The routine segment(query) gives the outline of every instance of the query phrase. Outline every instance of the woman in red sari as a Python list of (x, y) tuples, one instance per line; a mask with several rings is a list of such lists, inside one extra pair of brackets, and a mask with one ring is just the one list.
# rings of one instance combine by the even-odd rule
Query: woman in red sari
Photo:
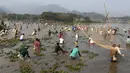
[(37, 37), (36, 40), (34, 42), (34, 46), (35, 52), (36, 54), (40, 54), (40, 46), (41, 44), (39, 39)]

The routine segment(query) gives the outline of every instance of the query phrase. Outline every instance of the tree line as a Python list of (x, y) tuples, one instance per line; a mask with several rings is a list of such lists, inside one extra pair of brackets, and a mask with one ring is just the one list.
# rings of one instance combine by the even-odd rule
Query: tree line
[(88, 17), (84, 17), (80, 15), (69, 13), (62, 13), (48, 12), (44, 12), (40, 15), (26, 14), (14, 14), (16, 13), (10, 14), (3, 14), (2, 16), (3, 20), (5, 18), (9, 20), (30, 20), (35, 21), (39, 20), (46, 21), (44, 20), (53, 21), (67, 22), (72, 22), (76, 19), (82, 19), (80, 18), (84, 19), (81, 21), (90, 22), (91, 22), (91, 19)]
[(82, 19), (82, 21), (91, 22), (91, 19), (88, 17), (83, 17), (80, 15), (69, 13), (60, 13), (48, 12), (44, 12), (42, 13), (40, 18), (43, 20), (49, 20), (54, 21), (67, 22), (72, 22), (76, 19)]

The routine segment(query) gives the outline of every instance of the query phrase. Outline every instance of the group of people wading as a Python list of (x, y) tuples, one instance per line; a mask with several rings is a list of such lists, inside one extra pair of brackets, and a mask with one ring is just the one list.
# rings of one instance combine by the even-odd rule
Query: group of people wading
[[(63, 28), (56, 28), (54, 24), (53, 26), (50, 27), (54, 27), (54, 31), (50, 30), (49, 28), (48, 33), (48, 37), (52, 37), (52, 35), (52, 33), (55, 33), (55, 35), (53, 35), (54, 36), (58, 36), (56, 37), (60, 40), (57, 40), (54, 52), (55, 53), (58, 55), (60, 54), (59, 51), (60, 51), (64, 54), (69, 53), (69, 52), (64, 49), (63, 48), (66, 43), (65, 42), (66, 39), (64, 38), (66, 35), (65, 36), (66, 32), (70, 32), (75, 33), (75, 43), (74, 41), (75, 48), (73, 48), (70, 52), (69, 57), (70, 55), (70, 58), (74, 60), (82, 56), (81, 55), (79, 48), (80, 47), (78, 43), (79, 43), (78, 40), (80, 39), (78, 39), (80, 35), (79, 35), (77, 31), (79, 31), (88, 32), (88, 31), (92, 33), (95, 32), (99, 34), (99, 36), (104, 36), (102, 37), (106, 38), (106, 36), (111, 37), (113, 35), (114, 37), (117, 33), (118, 29), (116, 28), (110, 28), (106, 30), (103, 30), (106, 28), (100, 27), (87, 27), (75, 26), (77, 25), (73, 26), (71, 27), (73, 28), (68, 27), (67, 25), (62, 27)], [(88, 39), (88, 45), (91, 47), (95, 45), (98, 45), (104, 48), (106, 48), (110, 49), (110, 58), (112, 62), (116, 62), (117, 60), (117, 54), (121, 54), (119, 55), (123, 56), (125, 55), (121, 53), (120, 48), (120, 44), (113, 44), (110, 46), (97, 43), (97, 41), (94, 41), (91, 36), (90, 34), (88, 37), (87, 35)], [(41, 44), (40, 39), (39, 39), (35, 37), (34, 36), (35, 40), (33, 44), (34, 46), (34, 48), (33, 48), (37, 56), (38, 55), (41, 53)], [(29, 54), (28, 48), (30, 48), (30, 47), (26, 45), (27, 46), (22, 47), (19, 52), (19, 55), (18, 56), (23, 59), (25, 59), (26, 56), (30, 58), (31, 58)], [(38, 35), (35, 33), (37, 33), (41, 30), (40, 26), (37, 30), (35, 28), (31, 35), (32, 36)], [(26, 33), (25, 35), (25, 33), (21, 33), (20, 38), (19, 38), (21, 42), (24, 41)], [(13, 31), (15, 36), (13, 37), (17, 38), (18, 30), (19, 29), (14, 28)], [(130, 43), (130, 38), (128, 35), (127, 42)], [(48, 26), (47, 22), (45, 25), (46, 26)], [(58, 30), (58, 29), (60, 29), (59, 33)], [(27, 28), (29, 28), (28, 26)], [(68, 36), (67, 38), (69, 38)], [(22, 30), (22, 27), (21, 28)]]

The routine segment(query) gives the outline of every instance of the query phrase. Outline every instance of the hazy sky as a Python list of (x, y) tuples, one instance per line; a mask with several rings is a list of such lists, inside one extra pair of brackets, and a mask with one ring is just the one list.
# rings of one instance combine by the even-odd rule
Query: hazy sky
[(109, 11), (111, 16), (121, 16), (130, 15), (130, 0), (106, 0), (106, 3), (105, 1), (105, 0), (0, 0), (0, 6), (3, 6), (12, 10), (15, 9), (20, 8), (18, 9), (22, 8), (22, 5), (24, 9), (25, 8), (24, 5), (26, 6), (26, 5), (30, 6), (28, 5), (32, 6), (31, 5), (35, 6), (36, 4), (36, 6), (41, 5), (53, 4), (57, 4), (62, 6), (70, 10), (74, 10), (72, 9), (77, 10), (83, 12), (96, 12), (104, 14), (105, 12), (104, 5), (104, 1), (106, 4), (107, 10), (108, 11)]

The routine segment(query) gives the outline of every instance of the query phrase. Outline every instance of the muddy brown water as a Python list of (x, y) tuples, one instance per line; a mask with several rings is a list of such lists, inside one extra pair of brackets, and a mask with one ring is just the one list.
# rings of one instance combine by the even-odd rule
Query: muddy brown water
[[(130, 68), (130, 56), (129, 49), (125, 49), (121, 50), (125, 55), (125, 57), (123, 57), (119, 56), (119, 59), (117, 63), (110, 63), (109, 52), (109, 50), (104, 48), (102, 48), (96, 45), (92, 48), (90, 48), (88, 44), (86, 39), (84, 39), (85, 37), (83, 33), (79, 31), (80, 32), (78, 32), (80, 36), (79, 41), (79, 49), (82, 50), (88, 50), (95, 53), (99, 54), (98, 56), (92, 59), (88, 59), (86, 55), (82, 54), (84, 57), (85, 62), (84, 62), (87, 66), (83, 68), (84, 69), (79, 72), (72, 72), (68, 70), (68, 69), (64, 67), (64, 64), (60, 64), (60, 67), (56, 70), (60, 70), (62, 69), (69, 72), (70, 73), (129, 73), (130, 71), (129, 66)], [(35, 72), (36, 73), (40, 73), (41, 69), (49, 69), (53, 64), (63, 62), (61, 61), (65, 61), (65, 64), (75, 64), (79, 62), (80, 61), (76, 60), (74, 61), (69, 59), (69, 54), (62, 55), (61, 53), (59, 56), (58, 56), (52, 53), (54, 51), (54, 47), (56, 43), (57, 40), (58, 42), (57, 36), (52, 36), (50, 40), (41, 40), (41, 42), (44, 46), (42, 47), (47, 49), (46, 50), (41, 52), (45, 54), (45, 56), (36, 56), (32, 50), (33, 46), (31, 48), (30, 46), (29, 52), (32, 59), (30, 60), (32, 61), (25, 61), (28, 62), (30, 64), (32, 64), (32, 67)], [(9, 62), (9, 59), (2, 57), (0, 57), (0, 73), (20, 73), (19, 64), (20, 64), (19, 61), (15, 62)], [(74, 42), (75, 38), (74, 37), (75, 35), (76, 34), (71, 31), (70, 32), (66, 32), (65, 39), (65, 46), (67, 46), (63, 49), (68, 49), (68, 50), (69, 52), (75, 47)], [(27, 30), (26, 25), (24, 27), (23, 25), (23, 30), (20, 32), (24, 32), (26, 37), (29, 38), (33, 38), (30, 35), (35, 28), (37, 28), (37, 25), (29, 25), (29, 27)], [(48, 27), (48, 28), (41, 27), (41, 31), (35, 36), (41, 39), (45, 37), (48, 37), (48, 32), (46, 32), (50, 29), (54, 30), (53, 29), (52, 27)], [(119, 42), (123, 48), (127, 48), (125, 46), (125, 42), (120, 38), (117, 36), (115, 36), (114, 40), (116, 40), (112, 42)], [(11, 48), (6, 48), (6, 50), (11, 49), (18, 48), (21, 44), (20, 42), (19, 44)], [(100, 38), (102, 38), (97, 35), (93, 35), (96, 36), (96, 39)], [(11, 38), (13, 36), (6, 36), (7, 38)], [(124, 38), (125, 40), (125, 36), (121, 36)], [(63, 26), (59, 26), (57, 27), (61, 27)], [(69, 49), (67, 48), (71, 48)]]

